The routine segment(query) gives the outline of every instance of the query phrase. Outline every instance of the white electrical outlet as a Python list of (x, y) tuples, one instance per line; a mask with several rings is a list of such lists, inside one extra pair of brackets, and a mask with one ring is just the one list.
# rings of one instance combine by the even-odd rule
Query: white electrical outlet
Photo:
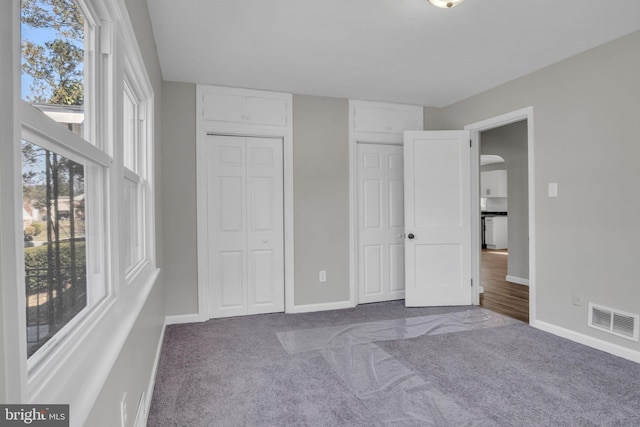
[(322, 283), (326, 282), (327, 280), (326, 276), (326, 272), (325, 270), (321, 270), (320, 272), (319, 270), (319, 282)]
[(549, 183), (548, 186), (548, 197), (558, 197), (558, 184), (556, 183)]
[(127, 401), (126, 403), (127, 398), (127, 394), (126, 391), (123, 395), (121, 402), (121, 423), (122, 427), (128, 427), (127, 406)]

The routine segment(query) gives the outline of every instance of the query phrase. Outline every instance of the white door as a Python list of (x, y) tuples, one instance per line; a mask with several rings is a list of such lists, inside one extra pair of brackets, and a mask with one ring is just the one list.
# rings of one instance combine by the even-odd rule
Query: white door
[(357, 181), (358, 239), (357, 253), (358, 261), (358, 303), (366, 303), (399, 299), (404, 298), (404, 246), (403, 235), (404, 231), (403, 196), (403, 150), (401, 145), (386, 145), (357, 143), (358, 158)]
[(282, 139), (213, 135), (207, 137), (204, 153), (209, 167), (207, 171), (207, 210), (210, 248), (208, 264), (209, 274), (210, 316), (215, 318), (260, 313), (279, 312), (284, 310), (283, 174)]
[(405, 221), (405, 269), (406, 289), (405, 302), (407, 306), (429, 306), (470, 305), (472, 301), (471, 272), (471, 219), (470, 136), (469, 131), (408, 131), (404, 133)]

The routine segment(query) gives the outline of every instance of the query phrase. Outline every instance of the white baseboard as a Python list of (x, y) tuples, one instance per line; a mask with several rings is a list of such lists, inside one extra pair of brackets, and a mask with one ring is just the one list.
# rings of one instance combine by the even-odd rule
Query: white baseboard
[(510, 282), (522, 285), (529, 286), (529, 279), (522, 278), (514, 276), (508, 275), (507, 275), (505, 280), (509, 282)]
[(165, 325), (181, 324), (188, 323), (198, 323), (203, 321), (197, 313), (192, 314), (180, 315), (174, 315), (166, 316), (165, 321)]
[(294, 306), (292, 313), (305, 313), (312, 312), (333, 310), (349, 308), (353, 308), (355, 306), (349, 301), (339, 301), (341, 302), (336, 302), (316, 304), (298, 305)]
[(611, 354), (640, 364), (640, 351), (634, 350), (580, 333), (542, 321), (537, 320), (530, 325), (536, 328), (567, 339)]
[(157, 348), (152, 370), (152, 372), (149, 385), (147, 389), (146, 396), (144, 403), (144, 416), (143, 414), (144, 422), (143, 426), (147, 424), (150, 407), (152, 400), (156, 379), (158, 369), (166, 328), (166, 318), (165, 321), (165, 325), (163, 325)]

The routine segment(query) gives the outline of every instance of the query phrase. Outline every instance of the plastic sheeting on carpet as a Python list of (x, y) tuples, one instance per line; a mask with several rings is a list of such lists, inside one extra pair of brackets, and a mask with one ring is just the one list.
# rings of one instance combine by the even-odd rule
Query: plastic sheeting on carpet
[(493, 422), (481, 418), (462, 407), (380, 348), (373, 342), (414, 338), (425, 335), (433, 335), (474, 330), (521, 323), (514, 319), (482, 309), (471, 309), (466, 311), (428, 316), (398, 319), (341, 326), (282, 332), (277, 335), (285, 350), (290, 354), (319, 350), (336, 373), (384, 426), (493, 426)]
[(373, 343), (328, 348), (322, 350), (322, 354), (338, 375), (365, 405), (372, 415), (376, 417), (382, 425), (404, 427), (417, 426), (486, 427), (495, 425), (494, 423), (470, 412), (406, 367), (400, 362)]
[(348, 325), (281, 332), (276, 334), (287, 353), (292, 354), (324, 349), (328, 347), (341, 347), (348, 345), (413, 338), (424, 335), (434, 335), (446, 333), (466, 331), (520, 323), (520, 321), (483, 309), (470, 309), (465, 311), (418, 317), (404, 318)]

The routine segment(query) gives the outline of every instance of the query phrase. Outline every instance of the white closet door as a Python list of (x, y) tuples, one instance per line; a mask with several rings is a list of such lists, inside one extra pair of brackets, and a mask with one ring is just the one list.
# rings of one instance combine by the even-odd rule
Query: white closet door
[(404, 298), (404, 243), (403, 238), (404, 226), (403, 175), (403, 147), (399, 146), (358, 143), (358, 150), (358, 268), (358, 303), (365, 303), (391, 300)]
[(210, 314), (213, 318), (284, 311), (283, 201), (282, 139), (254, 138), (215, 135), (208, 137), (204, 150), (209, 166), (207, 173), (207, 213), (201, 213), (209, 218), (209, 276)]
[(268, 313), (284, 311), (284, 293), (283, 214), (283, 167), (282, 140), (271, 138), (247, 138), (247, 223), (248, 285), (248, 314)]

